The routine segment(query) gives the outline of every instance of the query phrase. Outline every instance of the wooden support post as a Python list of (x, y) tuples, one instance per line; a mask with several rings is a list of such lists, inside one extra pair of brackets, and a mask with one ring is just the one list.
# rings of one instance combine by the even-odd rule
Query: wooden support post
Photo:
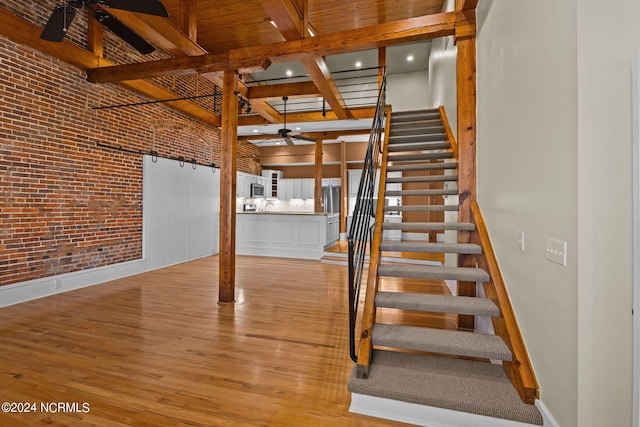
[(341, 198), (340, 221), (340, 232), (348, 234), (349, 230), (347, 230), (348, 200), (349, 191), (347, 179), (348, 179), (347, 160), (347, 155), (346, 142), (342, 141), (341, 144), (340, 168), (341, 188)]
[(234, 301), (235, 295), (235, 260), (236, 238), (236, 184), (237, 150), (238, 99), (235, 93), (238, 87), (238, 73), (234, 71), (225, 71), (223, 78), (221, 142), (220, 195), (220, 237), (219, 266), (219, 302), (229, 303)]
[(322, 213), (322, 180), (323, 176), (322, 167), (322, 151), (323, 139), (317, 138), (315, 142), (315, 150), (314, 173), (315, 182), (314, 191), (314, 212), (318, 213)]
[(179, 23), (179, 27), (189, 38), (192, 42), (197, 42), (197, 15), (196, 0), (180, 0), (179, 5), (179, 14), (178, 19)]
[(378, 50), (378, 66), (380, 67), (378, 70), (378, 88), (380, 88), (382, 84), (382, 79), (385, 73), (386, 61), (386, 47), (380, 47)]
[(88, 50), (98, 57), (103, 58), (104, 56), (104, 29), (103, 25), (99, 24), (90, 12), (88, 15), (88, 32), (87, 36)]
[[(461, 32), (464, 36), (456, 39), (457, 43), (457, 122), (459, 162), (459, 178), (458, 182), (459, 194), (459, 207), (458, 222), (472, 222), (471, 204), (476, 200), (476, 140), (477, 136), (476, 125), (476, 44), (475, 29), (463, 28)], [(476, 282), (458, 282), (457, 292), (459, 296), (476, 296)], [(474, 317), (467, 315), (458, 315), (458, 328), (463, 329), (474, 329)], [(458, 267), (475, 267), (475, 263), (472, 257), (459, 255), (458, 260)], [(464, 243), (469, 242), (469, 232), (459, 233), (459, 242)]]

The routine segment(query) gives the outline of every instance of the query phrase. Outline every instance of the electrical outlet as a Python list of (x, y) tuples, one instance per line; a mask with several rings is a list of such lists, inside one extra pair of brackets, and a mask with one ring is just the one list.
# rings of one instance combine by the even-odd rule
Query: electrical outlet
[(518, 234), (518, 248), (523, 251), (524, 251), (525, 247), (524, 233), (523, 231), (519, 231)]
[(567, 242), (554, 239), (550, 238), (546, 238), (546, 242), (545, 257), (548, 260), (566, 267), (566, 260)]

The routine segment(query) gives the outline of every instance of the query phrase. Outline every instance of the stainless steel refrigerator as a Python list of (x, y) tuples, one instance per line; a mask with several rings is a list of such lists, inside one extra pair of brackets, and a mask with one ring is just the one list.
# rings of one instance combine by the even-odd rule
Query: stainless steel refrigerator
[(340, 187), (334, 186), (322, 186), (322, 205), (323, 213), (340, 213)]

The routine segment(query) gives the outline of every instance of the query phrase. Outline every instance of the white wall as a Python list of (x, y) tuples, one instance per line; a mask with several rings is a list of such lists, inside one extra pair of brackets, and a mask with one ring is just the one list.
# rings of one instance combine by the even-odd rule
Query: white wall
[[(576, 7), (575, 2), (559, 2), (548, 0), (526, 3), (497, 0), (481, 3), (479, 14), (480, 25), (478, 39), (478, 198), (541, 389), (541, 399), (562, 426), (577, 426), (578, 299), (577, 260), (578, 237), (577, 230), (577, 162)], [(545, 236), (567, 241), (568, 262), (566, 268), (545, 260)], [(518, 231), (525, 232), (525, 251), (517, 250)]]
[(429, 76), (427, 71), (387, 75), (387, 95), (386, 102), (392, 106), (392, 111), (409, 111), (430, 108), (427, 97), (429, 81)]
[(601, 2), (591, 0), (578, 2), (578, 75), (578, 160), (579, 182), (579, 276), (578, 426), (631, 426), (631, 322), (632, 245), (631, 150), (632, 134), (631, 91), (631, 67), (633, 54), (640, 51), (640, 3), (635, 0), (622, 0), (607, 3), (605, 8)]

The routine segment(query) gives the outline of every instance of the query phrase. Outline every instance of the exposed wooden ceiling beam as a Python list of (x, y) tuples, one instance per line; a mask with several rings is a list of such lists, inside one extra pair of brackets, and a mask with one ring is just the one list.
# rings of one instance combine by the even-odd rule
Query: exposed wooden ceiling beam
[[(111, 13), (151, 43), (171, 53), (178, 58), (189, 61), (189, 57), (202, 59), (201, 68), (196, 69), (186, 69), (177, 73), (167, 72), (158, 63), (163, 61), (154, 61), (110, 67), (97, 68), (87, 72), (88, 80), (97, 83), (111, 82), (135, 79), (142, 79), (167, 75), (179, 75), (199, 72), (204, 78), (210, 81), (222, 89), (222, 71), (231, 69), (225, 65), (229, 60), (227, 54), (217, 55), (210, 55), (184, 32), (172, 24), (167, 18), (118, 10), (108, 9)], [(270, 123), (278, 123), (281, 118), (279, 112), (265, 102), (258, 100), (251, 104), (253, 111), (261, 115)], [(259, 60), (257, 61), (248, 61), (245, 67), (239, 67), (238, 72), (245, 73), (266, 69), (270, 65), (269, 61)], [(115, 70), (116, 77), (104, 78), (104, 74), (108, 76)], [(150, 67), (156, 72), (152, 75), (148, 74)], [(241, 89), (244, 85), (240, 82)], [(189, 2), (194, 0), (182, 0)]]
[[(340, 119), (350, 119), (352, 117), (331, 75), (325, 60), (322, 56), (314, 56), (301, 60), (302, 64), (311, 78), (314, 82), (331, 108)], [(285, 39), (289, 41), (304, 39), (307, 35), (305, 32), (305, 23), (296, 6), (289, 0), (259, 0), (263, 7)]]
[[(372, 131), (369, 127), (364, 129), (355, 129), (332, 131), (305, 132), (301, 133), (302, 136), (323, 140), (328, 140), (337, 139), (341, 137), (355, 135), (361, 135), (368, 134)], [(264, 140), (273, 139), (278, 135), (269, 135), (266, 134), (262, 135), (246, 135), (238, 136), (238, 140)]]
[(192, 42), (197, 42), (197, 15), (196, 0), (180, 0), (179, 7), (179, 18), (178, 16), (179, 27), (185, 35), (186, 34)]
[(284, 95), (291, 99), (298, 98), (321, 97), (322, 95), (316, 86), (314, 82), (296, 82), (294, 83), (267, 85), (262, 85), (249, 87), (247, 97), (250, 101), (254, 101), (258, 100), (265, 101), (281, 99)]
[(238, 70), (244, 73), (267, 69), (270, 64), (269, 60), (261, 59), (250, 59), (242, 63), (230, 64), (229, 54), (204, 55), (184, 57), (165, 60), (160, 60), (97, 68), (87, 71), (88, 81), (95, 83), (103, 83), (145, 78), (198, 73), (218, 73), (222, 71), (229, 71)]
[(163, 17), (145, 14), (136, 13), (118, 9), (109, 8), (108, 12), (137, 33), (150, 43), (171, 54), (176, 57), (193, 56), (207, 54), (208, 52), (191, 39), (169, 20)]
[[(266, 59), (276, 63), (305, 59), (311, 57), (350, 52), (453, 35), (456, 27), (475, 23), (475, 11), (457, 11), (430, 15), (334, 33), (320, 35), (299, 40), (236, 49), (229, 52), (228, 62), (220, 56), (208, 54), (186, 58), (179, 58), (147, 62), (146, 70), (137, 68), (135, 78), (155, 77), (159, 72), (163, 75), (182, 74), (186, 70), (194, 70), (200, 72), (204, 68), (208, 72), (222, 71), (230, 69), (240, 69), (250, 64), (255, 65)], [(92, 70), (91, 73), (95, 81), (108, 82), (118, 81), (125, 72), (120, 70), (139, 64), (120, 65), (109, 70)], [(126, 71), (127, 75), (132, 76), (133, 72)]]
[[(83, 70), (94, 68), (105, 65), (114, 65), (108, 61), (67, 41), (57, 43), (45, 41), (40, 38), (41, 28), (20, 18), (3, 8), (0, 8), (0, 34), (16, 42), (62, 60)], [(119, 83), (120, 85), (153, 99), (159, 100), (176, 98), (180, 96), (144, 80), (133, 80)], [(180, 111), (205, 123), (215, 126), (220, 126), (220, 117), (193, 103), (186, 101), (174, 101), (167, 104)]]
[[(339, 120), (335, 113), (332, 111), (327, 111), (325, 115), (320, 111), (312, 111), (308, 112), (287, 112), (287, 123), (308, 122), (315, 122)], [(264, 125), (271, 123), (257, 115), (239, 116), (239, 126)], [(351, 108), (354, 119), (370, 119), (374, 117), (375, 113), (375, 107)]]
[(268, 58), (273, 63), (287, 62), (319, 55), (323, 56), (351, 52), (419, 41), (453, 35), (457, 26), (475, 24), (475, 11), (457, 11), (429, 15), (353, 29), (311, 37), (300, 40), (262, 45), (236, 49), (230, 52), (230, 63), (240, 62), (249, 58)]
[(478, 0), (456, 0), (456, 10), (475, 10), (478, 4)]

